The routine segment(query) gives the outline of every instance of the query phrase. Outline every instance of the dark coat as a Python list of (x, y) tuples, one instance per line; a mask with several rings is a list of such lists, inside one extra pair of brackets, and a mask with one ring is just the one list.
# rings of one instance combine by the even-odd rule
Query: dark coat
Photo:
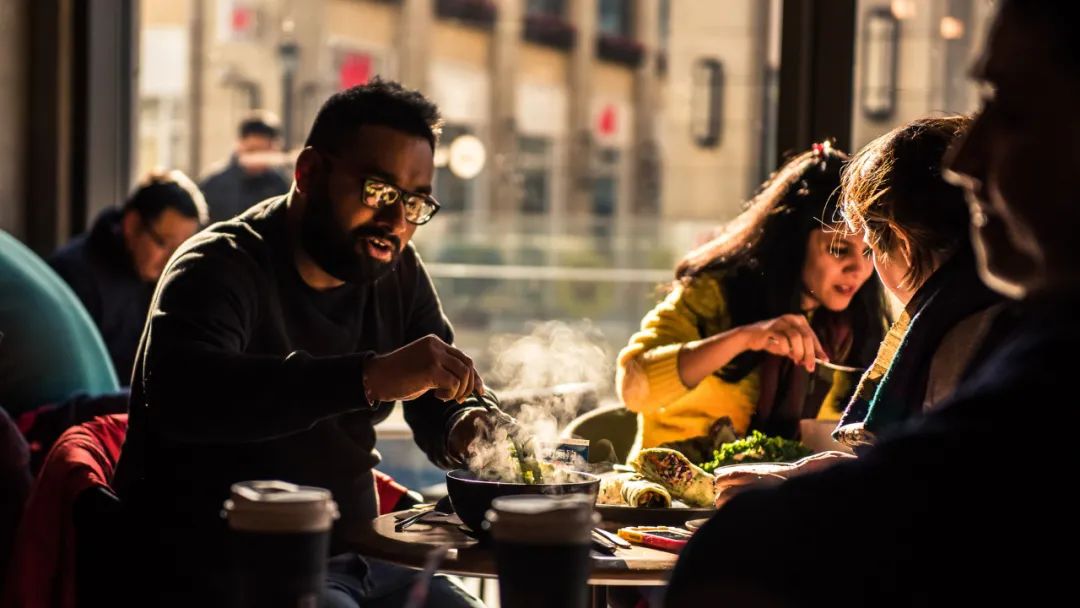
[(48, 262), (69, 285), (82, 302), (100, 331), (122, 385), (130, 385), (132, 367), (154, 288), (154, 283), (143, 281), (138, 275), (124, 242), (121, 224), (122, 212), (118, 209), (109, 209), (100, 214), (89, 232), (77, 237), (50, 257)]

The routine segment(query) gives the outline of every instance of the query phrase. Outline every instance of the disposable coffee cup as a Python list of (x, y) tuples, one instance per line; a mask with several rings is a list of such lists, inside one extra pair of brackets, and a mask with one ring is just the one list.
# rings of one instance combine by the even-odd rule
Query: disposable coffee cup
[(589, 597), (587, 584), (591, 566), (590, 549), (592, 530), (599, 522), (599, 515), (593, 512), (593, 498), (589, 496), (514, 495), (494, 499), (484, 522), (494, 539), (501, 605), (519, 608), (563, 607), (568, 608), (586, 608)]
[(235, 606), (269, 608), (316, 608), (320, 604), (325, 583), (330, 533), (333, 521), (338, 518), (338, 509), (329, 491), (321, 488), (302, 486), (280, 481), (247, 481), (231, 485), (231, 498), (225, 501), (223, 514), (228, 521), (233, 579), (231, 603)]

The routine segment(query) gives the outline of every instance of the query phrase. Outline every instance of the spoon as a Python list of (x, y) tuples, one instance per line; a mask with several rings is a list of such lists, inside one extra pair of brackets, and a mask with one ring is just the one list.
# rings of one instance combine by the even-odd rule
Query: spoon
[(841, 365), (832, 363), (821, 359), (815, 358), (815, 363), (820, 366), (830, 369), (843, 372), (853, 373), (857, 373), (861, 374), (865, 372), (867, 368), (861, 368)]
[(423, 510), (406, 518), (399, 521), (395, 524), (395, 532), (401, 532), (422, 519), (427, 515), (433, 512), (446, 515), (450, 515), (454, 513), (449, 496), (445, 496), (438, 501), (432, 508)]

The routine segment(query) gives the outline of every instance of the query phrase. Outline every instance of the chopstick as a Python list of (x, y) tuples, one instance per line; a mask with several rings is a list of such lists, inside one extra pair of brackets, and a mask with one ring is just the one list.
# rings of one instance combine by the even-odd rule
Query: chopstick
[(470, 396), (472, 396), (492, 415), (497, 419), (499, 423), (508, 427), (508, 437), (514, 449), (516, 457), (522, 476), (527, 472), (532, 472), (535, 483), (543, 483), (543, 473), (539, 466), (530, 466), (528, 460), (531, 454), (525, 450), (525, 445), (520, 436), (521, 428), (515, 418), (479, 395), (475, 390)]
[(597, 533), (597, 530), (594, 529), (592, 533), (591, 543), (594, 549), (612, 556), (616, 551), (618, 547), (613, 543), (609, 541), (603, 536)]
[(598, 527), (594, 529), (594, 533), (598, 534), (602, 537), (606, 539), (611, 543), (621, 548), (628, 549), (632, 547), (631, 543), (615, 534)]
[(415, 514), (409, 516), (395, 523), (395, 532), (401, 532), (420, 520), (425, 516), (435, 510), (434, 506), (426, 508)]

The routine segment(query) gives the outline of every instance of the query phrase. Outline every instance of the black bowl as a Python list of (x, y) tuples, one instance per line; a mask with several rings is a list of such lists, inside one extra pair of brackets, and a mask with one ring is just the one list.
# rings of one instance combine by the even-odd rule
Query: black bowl
[(449, 497), (455, 511), (464, 524), (476, 533), (483, 533), (481, 525), (493, 499), (504, 496), (527, 494), (559, 495), (574, 494), (589, 495), (595, 500), (599, 490), (600, 479), (595, 475), (577, 472), (571, 473), (574, 480), (566, 483), (534, 485), (481, 480), (476, 478), (470, 471), (460, 469), (447, 472), (446, 480)]

